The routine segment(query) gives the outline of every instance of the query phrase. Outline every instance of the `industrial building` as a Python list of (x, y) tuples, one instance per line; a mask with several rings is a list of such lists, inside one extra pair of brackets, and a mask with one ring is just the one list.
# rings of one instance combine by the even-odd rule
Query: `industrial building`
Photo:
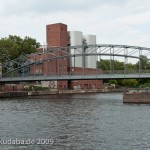
[[(33, 54), (30, 55), (29, 60), (30, 61), (40, 60), (58, 55), (58, 52), (61, 56), (65, 55), (65, 51), (60, 53), (54, 48), (58, 48), (79, 45), (84, 45), (83, 47), (77, 51), (73, 50), (72, 48), (69, 52), (69, 49), (64, 49), (71, 54), (86, 54), (90, 53), (89, 49), (85, 45), (94, 45), (96, 44), (96, 36), (94, 35), (84, 35), (82, 32), (78, 31), (68, 31), (67, 29), (67, 25), (61, 23), (58, 23), (54, 24), (50, 24), (46, 26), (46, 38), (47, 46), (43, 48), (45, 49), (49, 49), (53, 48), (54, 50), (51, 51), (51, 53), (45, 53), (42, 48), (36, 50), (41, 53), (41, 55)], [(83, 55), (81, 55), (83, 56), (69, 58), (65, 57), (64, 59), (54, 59), (50, 61), (46, 61), (40, 64), (36, 64), (36, 69), (35, 66), (31, 66), (30, 71), (31, 75), (32, 74), (34, 69), (36, 73), (37, 74), (49, 75), (52, 74), (68, 74), (68, 72), (74, 74), (81, 73), (84, 67), (84, 71), (87, 72), (92, 73), (96, 73), (97, 69), (96, 70), (97, 56), (93, 55), (94, 56)], [(48, 84), (50, 88), (63, 89), (96, 89), (101, 88), (103, 84), (103, 80), (77, 80), (75, 81), (49, 81), (49, 83), (45, 83), (47, 86)], [(92, 51), (96, 51), (96, 49)]]
[[(70, 31), (68, 32), (69, 38), (69, 42), (70, 46), (83, 45), (95, 45), (96, 43), (96, 36), (94, 35), (83, 35), (82, 32), (78, 31)], [(72, 58), (70, 63), (72, 67), (78, 67), (91, 68), (96, 69), (96, 56), (83, 56), (81, 57), (77, 57), (75, 61), (74, 58)], [(81, 54), (85, 53), (85, 54), (89, 52), (87, 47), (86, 49), (84, 48), (82, 48), (77, 51), (74, 51), (74, 49), (71, 49), (71, 54)], [(96, 52), (96, 49), (95, 50)]]

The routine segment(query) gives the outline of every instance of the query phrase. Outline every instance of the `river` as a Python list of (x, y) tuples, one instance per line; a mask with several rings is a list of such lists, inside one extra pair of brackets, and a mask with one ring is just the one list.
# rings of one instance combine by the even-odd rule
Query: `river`
[(122, 93), (102, 94), (85, 94), (63, 95), (37, 97), (6, 99), (0, 99), (0, 150), (69, 150), (135, 150), (150, 149), (150, 105), (146, 104), (124, 104), (122, 101)]

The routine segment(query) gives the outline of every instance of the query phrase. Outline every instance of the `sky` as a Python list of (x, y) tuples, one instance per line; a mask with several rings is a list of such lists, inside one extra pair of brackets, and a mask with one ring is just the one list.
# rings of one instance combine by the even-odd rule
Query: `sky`
[(150, 0), (0, 0), (0, 38), (6, 37), (9, 35), (17, 35), (21, 37), (29, 36), (36, 39), (42, 44), (46, 44), (46, 24), (61, 23), (67, 24), (69, 31), (81, 31), (85, 34), (92, 34), (96, 35), (97, 39), (97, 44), (119, 44), (137, 46), (150, 47), (150, 10), (149, 8), (150, 4)]

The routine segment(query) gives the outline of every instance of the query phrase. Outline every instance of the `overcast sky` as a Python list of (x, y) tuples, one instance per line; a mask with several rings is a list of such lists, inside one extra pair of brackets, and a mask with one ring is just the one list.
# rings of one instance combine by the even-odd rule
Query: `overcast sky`
[(9, 35), (18, 35), (22, 37), (29, 36), (38, 40), (41, 44), (45, 44), (46, 38), (45, 28), (46, 24), (56, 23), (60, 22), (68, 25), (68, 31), (81, 31), (85, 34), (95, 34), (97, 37), (97, 44), (121, 44), (141, 46), (150, 47), (150, 0), (0, 0), (0, 38), (5, 37)]

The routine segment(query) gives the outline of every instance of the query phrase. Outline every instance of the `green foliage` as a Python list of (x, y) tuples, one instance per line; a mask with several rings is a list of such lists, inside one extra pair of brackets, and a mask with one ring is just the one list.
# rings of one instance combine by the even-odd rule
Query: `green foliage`
[(113, 61), (112, 59), (112, 67), (114, 64), (114, 69), (117, 70), (123, 70), (124, 68), (124, 63), (122, 62), (120, 62), (116, 60)]
[(130, 63), (126, 64), (127, 71), (128, 70), (136, 70), (136, 65), (131, 63)]
[[(111, 70), (125, 70), (126, 67), (126, 71), (128, 71), (132, 73), (133, 70), (133, 72), (138, 71), (138, 70), (140, 66), (140, 68), (144, 73), (144, 70), (149, 72), (150, 67), (150, 63), (147, 57), (142, 55), (141, 54), (139, 61), (138, 60), (136, 64), (128, 63), (129, 64), (124, 64), (124, 62), (121, 62), (117, 60), (107, 60), (101, 59), (101, 60), (97, 62), (98, 68), (105, 71), (106, 70), (110, 70), (111, 67)], [(120, 79), (116, 80), (118, 81), (114, 80), (107, 80), (106, 82), (110, 84), (114, 84), (119, 86), (121, 86), (136, 87), (138, 85), (142, 87), (150, 87), (150, 79), (123, 79), (125, 80)], [(139, 63), (140, 61), (140, 65)], [(117, 81), (117, 84), (116, 83)]]
[(33, 52), (35, 52), (36, 48), (38, 48), (40, 45), (40, 43), (36, 41), (37, 40), (30, 37), (28, 37), (26, 36), (23, 40), (21, 37), (14, 35), (9, 35), (8, 37), (2, 38), (0, 40), (0, 62), (2, 62), (2, 63), (16, 58), (20, 56), (22, 54), (29, 54)]
[(48, 87), (44, 87), (40, 86), (30, 85), (29, 87), (24, 89), (24, 90), (29, 91), (37, 91), (48, 90), (49, 88)]
[[(139, 69), (139, 66), (142, 70), (146, 69), (150, 69), (150, 63), (147, 57), (143, 55), (140, 55), (140, 59), (139, 60), (136, 64), (136, 68)], [(139, 65), (139, 63), (140, 63), (140, 64)]]
[(117, 80), (109, 80), (109, 84), (111, 85), (112, 84), (117, 85), (117, 83), (118, 85)]
[(149, 87), (150, 89), (150, 83), (145, 83), (140, 85), (141, 88), (145, 88)]
[(103, 70), (109, 70), (110, 68), (110, 61), (109, 60), (105, 60), (101, 59), (101, 61), (96, 63), (98, 63), (98, 68), (102, 69)]
[(48, 90), (50, 88), (46, 87), (38, 86), (33, 86), (34, 90), (37, 91), (44, 90)]
[(135, 79), (124, 79), (123, 78), (122, 83), (124, 86), (132, 87), (136, 87), (138, 85), (138, 81)]
[(138, 79), (139, 84), (143, 84), (148, 83), (150, 84), (150, 79)]
[[(108, 60), (101, 59), (101, 60), (97, 62), (98, 68), (104, 70), (110, 70), (110, 68), (111, 66), (111, 69), (118, 70), (124, 70), (125, 67), (124, 62), (121, 62), (117, 60), (110, 60), (112, 61)], [(130, 70), (134, 70), (136, 68), (135, 64), (128, 63), (130, 64), (126, 64), (126, 68), (128, 68)]]

